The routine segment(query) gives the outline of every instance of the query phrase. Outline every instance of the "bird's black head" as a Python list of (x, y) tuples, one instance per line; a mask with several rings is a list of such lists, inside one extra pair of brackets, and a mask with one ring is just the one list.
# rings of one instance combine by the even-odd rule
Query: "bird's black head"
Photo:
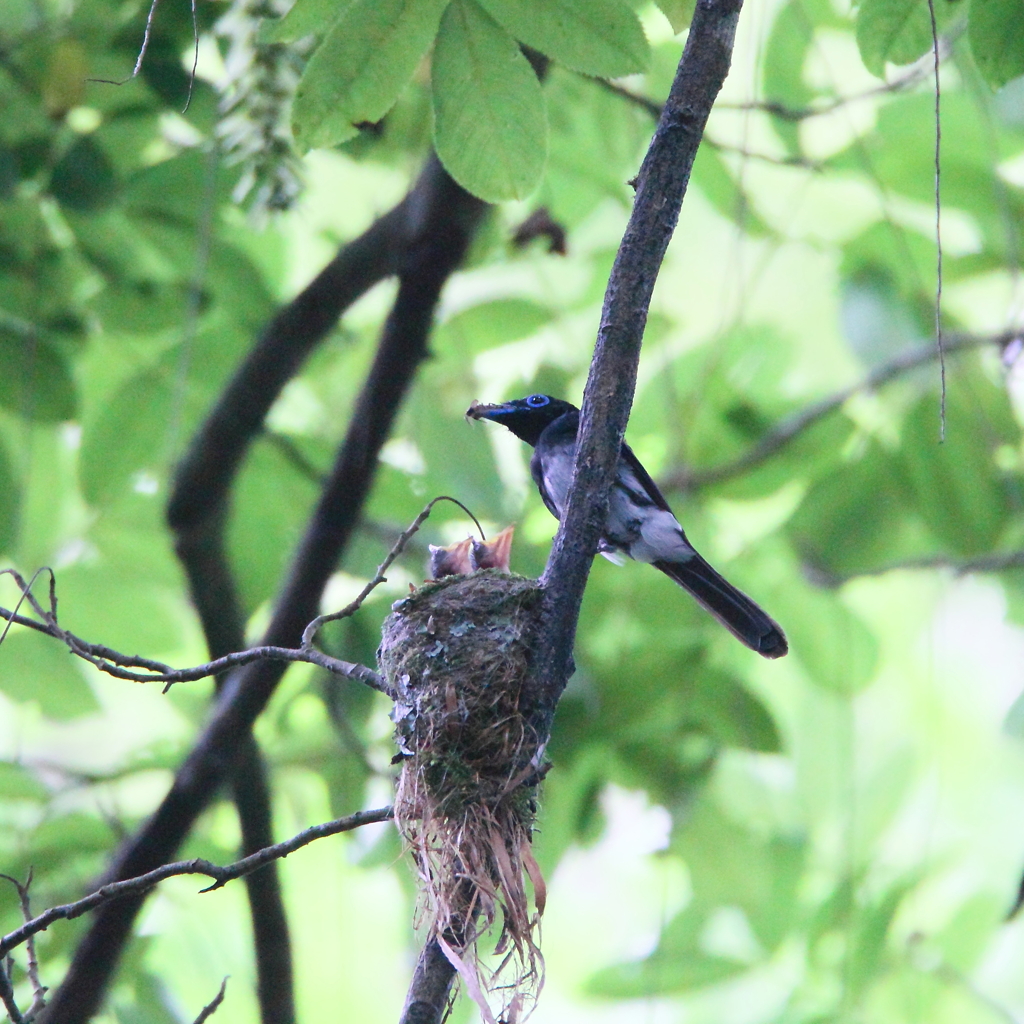
[(523, 441), (535, 445), (545, 428), (566, 413), (579, 411), (572, 404), (543, 394), (534, 394), (527, 397), (499, 404), (489, 405), (474, 403), (467, 412), (468, 417), (476, 419), (485, 418), (502, 424)]

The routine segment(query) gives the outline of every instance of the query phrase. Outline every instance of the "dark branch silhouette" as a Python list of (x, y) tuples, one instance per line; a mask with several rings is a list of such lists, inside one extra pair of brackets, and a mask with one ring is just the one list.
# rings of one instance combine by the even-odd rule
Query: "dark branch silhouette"
[(818, 564), (805, 560), (803, 565), (806, 575), (813, 584), (828, 589), (837, 588), (851, 580), (869, 576), (875, 576), (897, 571), (946, 569), (959, 576), (981, 573), (996, 573), (1012, 569), (1024, 567), (1024, 549), (987, 554), (973, 558), (960, 559), (944, 554), (929, 555), (906, 559), (848, 573), (840, 574)]
[(72, 920), (98, 907), (129, 895), (147, 892), (160, 882), (168, 878), (182, 875), (197, 874), (212, 878), (215, 882), (199, 891), (204, 893), (219, 889), (230, 881), (247, 876), (319, 839), (353, 830), (364, 825), (388, 821), (393, 817), (392, 807), (384, 807), (360, 812), (308, 828), (287, 840), (271, 845), (228, 865), (220, 866), (201, 858), (166, 864), (143, 875), (107, 884), (85, 897), (72, 903), (51, 907), (0, 939), (0, 959), (59, 920)]
[[(308, 289), (275, 320), (276, 329), (267, 331), (197, 437), (179, 473), (181, 499), (168, 510), (180, 544), (199, 544), (201, 557), (217, 532), (210, 527), (224, 512), (227, 489), (249, 443), (258, 432), (270, 402), (349, 302), (391, 271), (399, 274), (399, 288), (366, 383), (356, 403), (348, 432), (292, 564), (264, 639), (264, 646), (295, 647), (305, 627), (316, 615), (322, 590), (357, 525), (376, 470), (378, 454), (418, 366), (427, 353), (426, 341), (442, 286), (461, 261), (487, 206), (457, 185), (432, 155), (407, 199), (336, 259), (322, 287)], [(283, 662), (260, 660), (230, 673), (203, 732), (177, 772), (172, 788), (150, 820), (120, 851), (106, 876), (112, 881), (153, 870), (171, 857), (199, 815), (234, 769), (241, 744), (284, 674)], [(145, 895), (133, 895), (99, 909), (43, 1019), (49, 1024), (84, 1024), (96, 1010)], [(281, 335), (279, 359), (273, 331)]]
[(194, 1024), (204, 1024), (222, 1003), (225, 995), (227, 980), (226, 976), (222, 981), (218, 992), (212, 1001), (205, 1006), (193, 1023)]

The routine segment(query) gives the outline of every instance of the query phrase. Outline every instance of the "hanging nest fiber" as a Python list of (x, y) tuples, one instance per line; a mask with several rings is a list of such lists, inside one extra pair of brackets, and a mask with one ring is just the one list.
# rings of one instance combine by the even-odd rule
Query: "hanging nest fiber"
[[(535, 933), (544, 902), (545, 887), (531, 849), (542, 748), (520, 709), (520, 694), (539, 617), (541, 591), (537, 581), (489, 569), (428, 583), (397, 603), (384, 623), (378, 663), (397, 696), (393, 714), (403, 764), (395, 800), (395, 819), (412, 852), (421, 881), (420, 919), (454, 966), (488, 1022), (495, 1020), (484, 993), (501, 993), (500, 1020), (522, 1019), (534, 1004), (542, 982), (543, 965)], [(501, 930), (494, 950), (496, 959), (481, 955), (478, 941), (500, 921)], [(531, 914), (526, 895), (526, 877), (533, 883), (536, 912)]]

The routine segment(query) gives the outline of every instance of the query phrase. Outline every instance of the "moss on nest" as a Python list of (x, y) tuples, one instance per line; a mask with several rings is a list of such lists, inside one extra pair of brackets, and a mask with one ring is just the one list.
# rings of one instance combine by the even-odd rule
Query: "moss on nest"
[(411, 848), (421, 879), (429, 933), (457, 946), (458, 957), (475, 976), (466, 980), (469, 992), (498, 988), (497, 975), (483, 969), (475, 943), (501, 916), (502, 929), (495, 952), (505, 956), (500, 966), (503, 1013), (520, 1015), (540, 984), (540, 955), (532, 934), (538, 917), (529, 913), (524, 875), (532, 879), (538, 912), (543, 908), (544, 884), (530, 850), (541, 752), (536, 738), (520, 711), (519, 702), (539, 616), (541, 591), (538, 581), (490, 569), (428, 583), (395, 604), (383, 627), (378, 663), (397, 697), (393, 712), (397, 742), (404, 759), (395, 800), (396, 820)]

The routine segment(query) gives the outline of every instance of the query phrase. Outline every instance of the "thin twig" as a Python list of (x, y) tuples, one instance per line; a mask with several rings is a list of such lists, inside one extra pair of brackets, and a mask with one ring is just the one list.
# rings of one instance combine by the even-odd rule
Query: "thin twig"
[[(7, 620), (7, 629), (12, 622), (29, 627), (64, 642), (71, 653), (106, 673), (117, 678), (143, 683), (160, 682), (171, 685), (217, 675), (229, 669), (264, 660), (309, 663), (362, 682), (390, 696), (385, 681), (368, 667), (334, 658), (310, 646), (288, 648), (266, 645), (232, 653), (197, 666), (183, 669), (174, 669), (167, 665), (134, 655), (126, 655), (102, 645), (92, 644), (61, 628), (51, 613), (44, 612), (32, 598), (29, 590), (30, 584), (14, 569), (3, 569), (0, 574), (11, 574), (45, 621), (40, 623), (0, 606), (0, 617)], [(147, 670), (143, 672), (131, 671), (128, 666)]]
[(189, 79), (189, 86), (185, 104), (182, 111), (183, 114), (188, 111), (191, 101), (195, 84), (199, 52), (199, 33), (198, 29), (196, 0), (191, 0), (191, 16), (194, 40), (194, 52), (193, 63)]
[(40, 628), (40, 623), (18, 614), (18, 609), (27, 601), (36, 612), (45, 619), (48, 615), (38, 604), (31, 590), (37, 578), (44, 572), (49, 572), (52, 580), (53, 572), (47, 567), (38, 568), (28, 583), (13, 569), (0, 570), (0, 576), (9, 574), (13, 576), (21, 589), (21, 593), (14, 609), (5, 615), (7, 623), (0, 635), (0, 645), (4, 641), (13, 623), (28, 625), (34, 628)]
[(935, 9), (935, 0), (928, 0), (932, 43), (935, 93), (934, 100), (935, 132), (934, 157), (934, 192), (936, 247), (936, 288), (934, 310), (935, 331), (940, 371), (940, 443), (944, 442), (946, 425), (946, 369), (941, 317), (941, 307), (943, 280), (943, 251), (941, 233), (941, 107), (940, 64), (939, 41)]
[[(733, 152), (745, 159), (751, 159), (780, 166), (792, 166), (820, 172), (824, 169), (824, 164), (799, 156), (777, 156), (772, 154), (750, 150), (715, 140), (705, 134), (702, 140), (708, 147), (720, 152)], [(663, 104), (630, 90), (616, 82), (598, 78), (598, 83), (607, 90), (645, 111), (649, 115), (656, 120), (661, 116)]]
[(327, 478), (327, 473), (319, 469), (310, 462), (295, 443), (291, 437), (265, 428), (263, 434), (266, 440), (276, 448), (295, 469), (306, 479), (319, 487), (323, 486)]
[[(164, 682), (166, 691), (171, 685), (218, 675), (230, 669), (264, 660), (311, 663), (336, 674), (355, 679), (389, 696), (394, 697), (384, 679), (368, 667), (334, 658), (313, 647), (315, 635), (324, 624), (354, 615), (373, 590), (386, 580), (385, 572), (401, 553), (408, 540), (418, 531), (437, 503), (447, 501), (454, 503), (472, 519), (483, 537), (484, 532), (478, 520), (464, 504), (449, 496), (439, 496), (428, 503), (414, 521), (399, 537), (373, 577), (354, 600), (339, 611), (317, 617), (305, 627), (300, 648), (291, 648), (267, 645), (231, 653), (194, 667), (179, 669), (135, 655), (125, 655), (102, 645), (92, 644), (61, 628), (56, 617), (56, 595), (54, 573), (47, 567), (38, 570), (29, 583), (14, 569), (0, 570), (0, 575), (10, 574), (23, 592), (14, 611), (0, 607), (0, 616), (7, 620), (0, 642), (13, 622), (24, 625), (62, 641), (73, 654), (113, 677), (138, 682)], [(50, 594), (51, 612), (44, 611), (32, 595), (31, 585), (41, 572), (49, 572), (51, 581)], [(17, 614), (17, 609), (26, 599), (45, 621), (39, 622)], [(130, 671), (141, 667), (145, 672)]]
[(17, 1006), (14, 995), (12, 983), (8, 971), (10, 961), (5, 962), (0, 958), (0, 999), (9, 1017), (11, 1024), (25, 1024), (25, 1020)]
[(219, 889), (228, 882), (247, 875), (273, 861), (281, 859), (316, 840), (348, 831), (369, 824), (390, 820), (394, 816), (391, 806), (361, 812), (308, 828), (289, 839), (265, 848), (226, 866), (219, 866), (201, 858), (167, 864), (145, 874), (106, 885), (80, 900), (51, 908), (0, 939), (0, 958), (58, 920), (71, 920), (115, 899), (146, 891), (167, 878), (181, 875), (198, 874), (213, 878), (214, 883), (199, 891), (203, 893)]
[(344, 608), (337, 612), (319, 616), (307, 625), (302, 636), (302, 650), (310, 648), (314, 638), (321, 626), (329, 622), (349, 617), (357, 611), (367, 597), (377, 586), (386, 581), (384, 574), (404, 547), (406, 542), (417, 532), (438, 502), (449, 501), (461, 508), (473, 521), (480, 533), (482, 539), (486, 539), (484, 532), (478, 520), (466, 506), (453, 497), (442, 495), (431, 500), (423, 509), (414, 521), (398, 538), (388, 555), (378, 568), (374, 577), (364, 587), (358, 596)]
[(141, 70), (144, 58), (149, 45), (152, 26), (159, 0), (152, 0), (147, 17), (142, 44), (134, 67), (130, 75), (121, 80), (113, 80), (94, 78), (87, 79), (87, 81), (103, 84), (108, 84), (120, 86), (126, 84), (137, 76)]
[(763, 112), (787, 121), (798, 122), (815, 117), (827, 115), (845, 106), (878, 96), (903, 91), (918, 83), (928, 74), (930, 69), (923, 65), (915, 65), (908, 73), (894, 80), (853, 95), (835, 97), (818, 107), (792, 108), (777, 101), (723, 102), (715, 105), (720, 110), (749, 111)]
[[(34, 937), (29, 937), (26, 942), (26, 972), (33, 991), (33, 1001), (24, 1015), (26, 1021), (32, 1021), (45, 1006), (45, 995), (48, 989), (41, 984), (39, 977), (39, 966), (36, 953)], [(24, 885), (10, 875), (0, 874), (0, 878), (6, 879), (17, 889), (24, 923), (30, 921), (32, 917), (29, 891), (33, 876), (31, 867)]]
[[(783, 420), (748, 450), (733, 460), (705, 469), (696, 470), (684, 468), (671, 471), (661, 482), (666, 489), (693, 491), (740, 475), (770, 459), (806, 430), (837, 409), (857, 393), (873, 390), (938, 357), (938, 350), (932, 346), (923, 346), (906, 352), (874, 369), (861, 380), (812, 404)], [(1017, 336), (1013, 332), (992, 337), (956, 336), (946, 341), (945, 352), (952, 353), (993, 345), (1005, 347)]]
[(221, 984), (217, 994), (211, 1002), (206, 1005), (194, 1022), (194, 1024), (203, 1024), (213, 1014), (223, 1001), (225, 994), (228, 977), (226, 975)]

